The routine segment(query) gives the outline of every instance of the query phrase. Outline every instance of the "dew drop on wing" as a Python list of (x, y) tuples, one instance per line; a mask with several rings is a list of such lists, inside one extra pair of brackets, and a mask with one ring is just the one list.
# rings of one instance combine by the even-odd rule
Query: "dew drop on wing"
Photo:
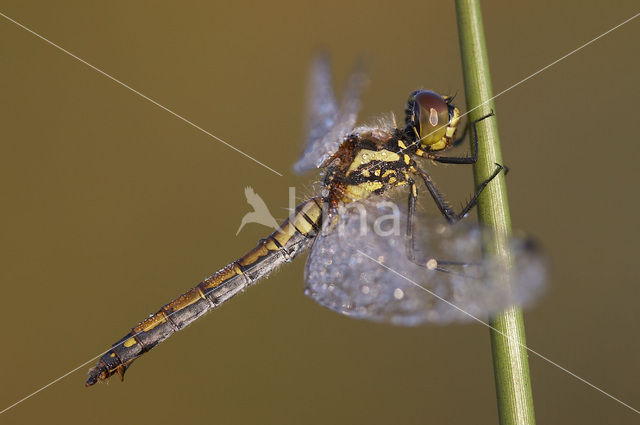
[[(380, 236), (371, 230), (376, 217), (393, 212), (372, 204), (366, 204), (366, 232), (361, 232), (360, 213), (348, 209), (339, 216), (342, 226), (326, 226), (316, 239), (305, 268), (306, 294), (323, 306), (340, 313), (363, 319), (411, 326), (427, 323), (447, 323), (473, 320), (472, 316), (484, 320), (490, 315), (514, 304), (529, 305), (540, 296), (546, 279), (547, 266), (544, 255), (526, 238), (509, 238), (512, 267), (506, 268), (500, 260), (482, 254), (483, 242), (496, 234), (471, 223), (448, 224), (443, 220), (426, 217), (416, 217), (416, 258), (423, 259), (422, 264), (427, 264), (428, 259), (437, 259), (439, 267), (445, 268), (448, 272), (421, 267), (408, 260), (405, 248), (404, 225), (400, 226), (400, 235)], [(406, 223), (406, 212), (401, 209), (399, 223)], [(379, 259), (385, 268), (372, 259)]]

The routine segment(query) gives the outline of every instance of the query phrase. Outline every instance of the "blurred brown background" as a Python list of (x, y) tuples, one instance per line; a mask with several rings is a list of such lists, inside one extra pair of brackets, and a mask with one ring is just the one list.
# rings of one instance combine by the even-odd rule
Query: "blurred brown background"
[[(283, 173), (281, 177), (257, 165), (10, 22), (0, 17), (1, 157), (1, 290), (0, 410), (105, 350), (142, 318), (252, 246), (269, 229), (251, 224), (235, 237), (242, 215), (249, 210), (242, 189), (251, 184), (278, 217), (286, 217), (288, 186), (297, 186), (299, 196), (309, 194), (313, 176), (295, 176), (290, 170), (301, 149), (305, 81), (311, 57), (319, 46), (331, 51), (338, 89), (359, 54), (371, 59), (371, 83), (364, 97), (363, 121), (389, 110), (401, 115), (408, 91), (421, 87), (459, 94), (458, 104), (465, 107), (453, 2), (252, 3), (168, 2), (25, 2), (4, 0), (0, 11)], [(352, 320), (323, 309), (302, 294), (303, 258), (164, 343), (132, 366), (125, 381), (84, 389), (87, 365), (1, 417), (2, 423), (173, 423), (274, 424), (497, 423), (488, 330), (480, 325), (404, 329)], [(496, 100), (505, 160), (512, 170), (508, 178), (513, 225), (539, 237), (553, 261), (553, 277), (545, 298), (526, 315), (528, 343), (534, 349), (639, 409), (639, 371), (638, 180), (640, 176), (637, 121), (640, 19), (630, 23)], [(484, 14), (495, 92), (504, 89), (636, 13), (637, 2), (484, 2)], [(636, 414), (540, 359), (530, 357), (538, 423), (639, 423)], [(439, 166), (435, 177), (457, 204), (471, 193), (471, 171), (465, 168)]]

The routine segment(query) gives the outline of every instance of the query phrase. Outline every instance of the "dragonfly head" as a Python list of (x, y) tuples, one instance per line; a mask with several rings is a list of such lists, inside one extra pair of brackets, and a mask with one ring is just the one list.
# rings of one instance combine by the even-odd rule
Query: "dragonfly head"
[(407, 104), (405, 120), (408, 130), (416, 136), (416, 143), (422, 148), (428, 150), (440, 150), (450, 146), (455, 130), (460, 118), (459, 110), (451, 104), (452, 97), (442, 96), (432, 91), (422, 90), (415, 90), (409, 97)]

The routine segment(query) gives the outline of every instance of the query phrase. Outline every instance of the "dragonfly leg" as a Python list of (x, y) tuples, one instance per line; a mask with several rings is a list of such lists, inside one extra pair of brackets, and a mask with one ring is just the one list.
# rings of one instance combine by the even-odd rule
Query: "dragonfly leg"
[[(482, 274), (475, 276), (466, 272), (468, 269), (459, 270), (454, 270), (449, 267), (442, 267), (439, 262), (437, 266), (433, 268), (426, 266), (429, 270), (433, 270), (458, 276), (470, 279), (477, 279), (479, 280), (483, 278)], [(460, 263), (461, 268), (468, 267), (474, 263), (465, 264), (464, 263)], [(446, 263), (445, 261), (441, 263)]]
[(418, 264), (415, 259), (414, 229), (414, 218), (416, 206), (417, 194), (417, 187), (413, 179), (409, 178), (410, 190), (408, 202), (407, 224), (406, 233), (406, 250), (408, 258), (411, 262)]
[(475, 265), (478, 265), (478, 263), (443, 260), (435, 258), (431, 258), (427, 261), (423, 262), (417, 261), (415, 253), (415, 219), (414, 221), (417, 197), (417, 187), (414, 180), (410, 178), (408, 180), (410, 188), (408, 203), (407, 223), (406, 232), (406, 251), (408, 259), (415, 264), (430, 269), (450, 273), (456, 273), (441, 266), (452, 266), (467, 267)]
[(414, 165), (412, 171), (420, 176), (423, 180), (427, 188), (434, 200), (439, 209), (443, 215), (449, 222), (453, 222), (457, 221), (457, 215), (448, 203), (431, 178), (427, 173), (416, 165)]
[[(433, 258), (429, 258), (427, 261), (421, 262), (415, 259), (415, 253), (408, 254), (409, 258), (411, 262), (421, 267), (431, 271), (436, 271), (474, 279), (478, 279), (482, 276), (474, 276), (467, 273), (471, 267), (481, 267), (483, 264), (476, 262), (470, 262), (450, 261)], [(414, 254), (414, 258), (410, 256)]]
[(427, 172), (416, 166), (413, 167), (416, 173), (421, 176), (426, 186), (444, 217), (451, 223), (455, 223), (465, 216), (477, 203), (478, 198), (484, 189), (504, 168), (501, 164), (496, 164), (496, 168), (490, 177), (481, 183), (468, 203), (463, 208), (460, 213), (457, 213), (452, 209)]

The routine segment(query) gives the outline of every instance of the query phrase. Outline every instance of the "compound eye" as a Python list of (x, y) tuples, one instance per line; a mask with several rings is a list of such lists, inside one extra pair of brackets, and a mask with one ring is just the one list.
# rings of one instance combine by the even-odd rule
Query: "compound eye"
[(414, 125), (423, 145), (431, 145), (440, 141), (445, 134), (450, 117), (449, 112), (449, 106), (443, 97), (431, 91), (419, 91), (414, 96)]

